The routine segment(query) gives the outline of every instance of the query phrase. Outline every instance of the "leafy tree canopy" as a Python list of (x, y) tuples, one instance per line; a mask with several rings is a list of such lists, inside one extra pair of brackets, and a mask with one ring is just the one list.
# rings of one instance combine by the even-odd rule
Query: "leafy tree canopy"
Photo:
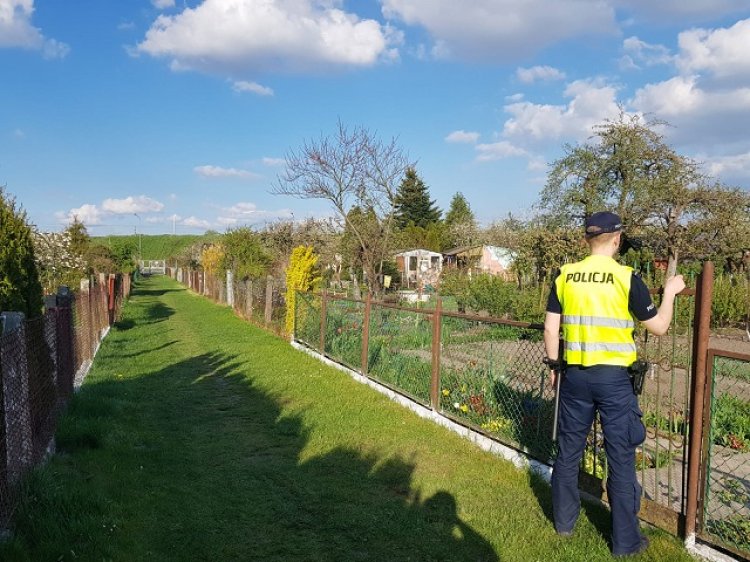
[(232, 270), (239, 279), (243, 280), (251, 278), (256, 278), (266, 275), (271, 264), (271, 259), (264, 249), (259, 235), (246, 227), (241, 227), (227, 232), (223, 237), (222, 242), (224, 253), (222, 264), (223, 269)]
[(595, 127), (593, 139), (588, 144), (566, 147), (566, 154), (553, 164), (539, 202), (549, 226), (580, 227), (585, 217), (597, 211), (610, 210), (619, 214), (629, 235), (646, 236), (668, 261), (668, 275), (675, 273), (679, 257), (694, 257), (710, 255), (721, 230), (731, 225), (746, 222), (748, 204), (747, 194), (712, 183), (701, 171), (698, 163), (675, 152), (657, 131), (666, 124), (659, 121), (644, 122), (641, 117), (622, 112), (617, 119), (607, 121)]

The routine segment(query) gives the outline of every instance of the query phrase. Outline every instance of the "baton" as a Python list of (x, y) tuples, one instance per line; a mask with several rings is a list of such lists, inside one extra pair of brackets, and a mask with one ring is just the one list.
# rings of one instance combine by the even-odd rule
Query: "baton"
[(560, 405), (561, 384), (564, 368), (564, 343), (562, 337), (558, 343), (558, 359), (555, 361), (548, 360), (544, 362), (552, 369), (556, 376), (555, 387), (554, 409), (553, 414), (552, 441), (554, 444), (558, 439)]
[(562, 375), (562, 371), (559, 367), (554, 369), (555, 374), (556, 376), (555, 389), (554, 408), (552, 434), (552, 441), (556, 442), (558, 438), (559, 411), (560, 405), (560, 392)]
[(553, 442), (557, 441), (558, 433), (559, 414), (560, 404), (560, 397), (561, 381), (563, 372), (562, 363), (560, 359), (552, 360), (545, 357), (542, 362), (549, 367), (555, 373), (555, 388), (554, 407), (552, 433), (552, 440)]

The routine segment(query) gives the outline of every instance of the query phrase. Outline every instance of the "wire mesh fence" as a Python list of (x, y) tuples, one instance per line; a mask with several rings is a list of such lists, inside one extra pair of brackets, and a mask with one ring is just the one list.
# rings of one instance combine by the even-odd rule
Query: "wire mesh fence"
[(320, 346), (321, 324), (321, 300), (319, 296), (311, 293), (303, 293), (297, 292), (296, 297), (294, 332), (295, 340), (303, 343), (307, 346), (322, 353)]
[(709, 353), (710, 409), (710, 429), (704, 432), (706, 460), (703, 488), (702, 519), (701, 532), (704, 537), (745, 558), (750, 558), (750, 355), (717, 349)]
[(372, 302), (369, 323), (367, 374), (377, 380), (426, 405), (430, 405), (430, 396), (432, 365), (432, 337), (433, 315), (422, 311), (401, 309)]
[(63, 290), (45, 299), (46, 307), (43, 316), (26, 319), (19, 313), (3, 313), (3, 329), (0, 335), (0, 529), (7, 528), (14, 508), (19, 485), (24, 475), (44, 458), (51, 449), (58, 416), (73, 393), (75, 385), (80, 383), (111, 323), (119, 317), (121, 306), (130, 291), (130, 279), (124, 276), (120, 279), (110, 278), (87, 280), (76, 294)]
[(286, 289), (284, 281), (270, 276), (253, 279), (241, 279), (229, 272), (222, 275), (214, 275), (205, 271), (181, 267), (179, 268), (165, 268), (167, 274), (193, 291), (207, 297), (217, 303), (231, 306), (236, 313), (247, 320), (281, 335), (285, 335), (285, 320), (286, 310), (285, 295)]
[(551, 434), (553, 415), (554, 390), (548, 382), (548, 369), (541, 363), (545, 354), (541, 326), (531, 324), (521, 326), (446, 314), (442, 322), (442, 332), (440, 387), (441, 409), (445, 414), (458, 419), (491, 435), (499, 441), (524, 451), (537, 460), (549, 463), (553, 453)]

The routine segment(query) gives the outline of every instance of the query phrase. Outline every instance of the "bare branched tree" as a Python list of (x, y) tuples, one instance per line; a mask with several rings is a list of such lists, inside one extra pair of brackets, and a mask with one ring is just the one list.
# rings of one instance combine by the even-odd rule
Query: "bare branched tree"
[[(379, 293), (382, 286), (381, 276), (383, 263), (388, 256), (393, 225), (395, 195), (400, 181), (408, 167), (413, 165), (394, 139), (387, 143), (382, 141), (373, 133), (359, 126), (351, 130), (339, 121), (337, 131), (332, 135), (305, 142), (299, 150), (289, 152), (286, 157), (286, 169), (278, 178), (273, 191), (278, 194), (289, 195), (302, 199), (322, 199), (331, 202), (338, 218), (355, 237), (361, 250), (360, 257), (370, 293)], [(371, 221), (352, 220), (353, 212), (357, 208), (375, 220)]]

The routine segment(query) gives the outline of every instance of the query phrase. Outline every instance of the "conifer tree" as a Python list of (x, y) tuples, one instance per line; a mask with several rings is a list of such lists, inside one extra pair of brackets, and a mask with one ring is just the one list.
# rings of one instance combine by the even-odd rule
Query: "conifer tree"
[(20, 311), (30, 318), (38, 317), (42, 311), (42, 290), (35, 258), (32, 231), (27, 222), (25, 212), (17, 206), (15, 200), (9, 196), (0, 187), (0, 311)]
[(435, 201), (430, 199), (428, 189), (413, 167), (409, 167), (397, 191), (395, 201), (395, 219), (397, 227), (404, 228), (411, 224), (418, 227), (425, 228), (440, 221), (442, 213), (440, 209), (435, 205)]
[(451, 245), (456, 246), (470, 245), (477, 242), (477, 226), (473, 211), (471, 209), (468, 202), (461, 192), (457, 192), (452, 199), (445, 221)]
[(474, 214), (462, 193), (457, 192), (452, 199), (445, 220), (447, 226), (452, 226), (458, 224), (464, 224), (469, 223), (474, 224), (475, 220)]

